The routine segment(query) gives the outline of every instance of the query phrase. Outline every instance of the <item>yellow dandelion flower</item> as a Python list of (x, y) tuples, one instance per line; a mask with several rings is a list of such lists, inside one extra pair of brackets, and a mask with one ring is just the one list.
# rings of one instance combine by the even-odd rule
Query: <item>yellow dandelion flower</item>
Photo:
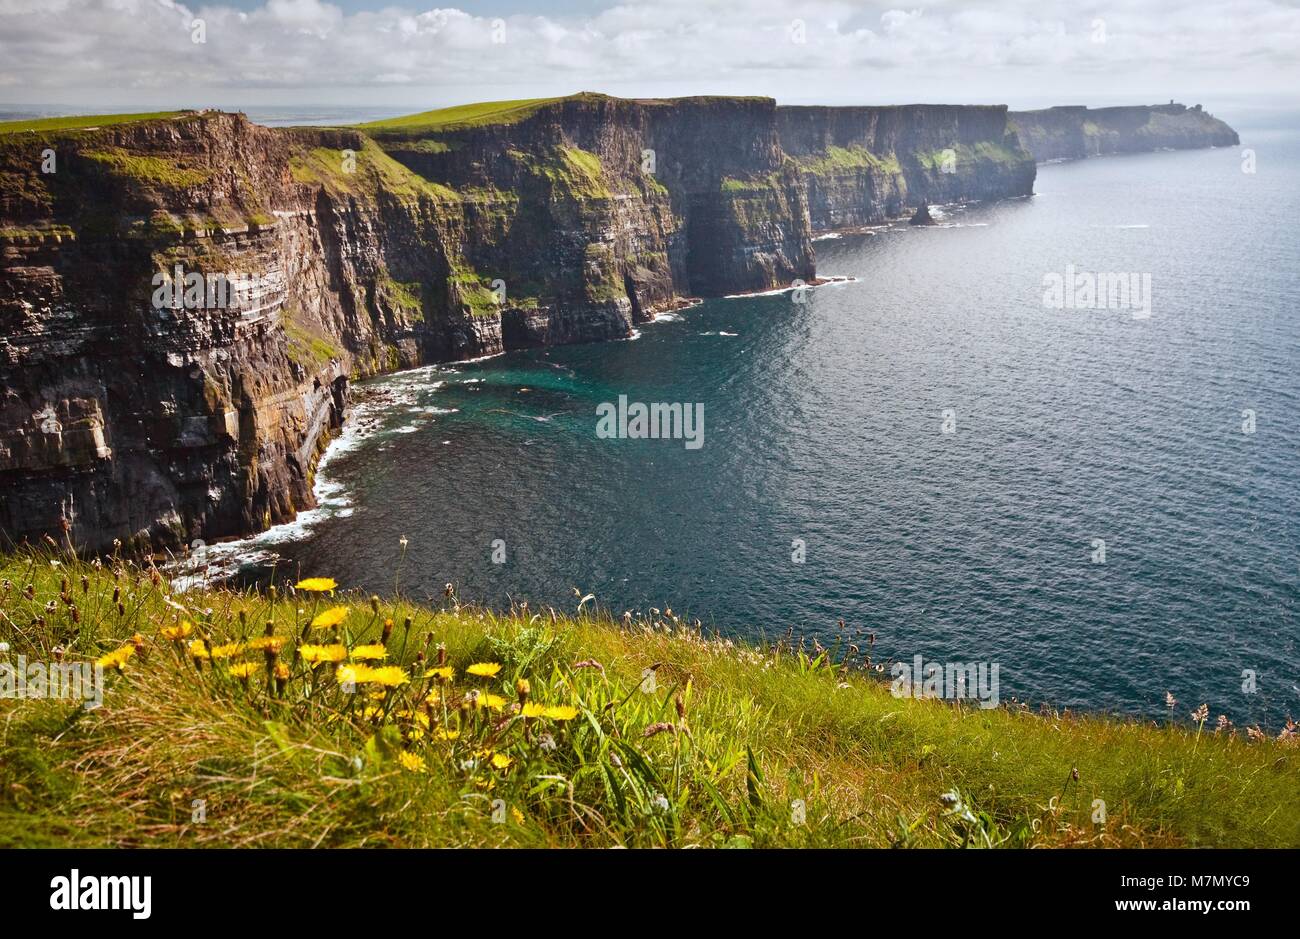
[(268, 636), (261, 636), (249, 641), (247, 645), (248, 649), (254, 651), (272, 651), (279, 652), (282, 648), (285, 641), (282, 637)]
[(126, 663), (136, 652), (135, 645), (127, 644), (95, 660), (97, 665), (106, 668), (123, 669)]
[(339, 625), (348, 615), (349, 611), (347, 607), (337, 606), (326, 610), (317, 615), (311, 622), (312, 628), (330, 628)]
[(336, 663), (344, 661), (347, 655), (347, 650), (343, 645), (337, 644), (324, 646), (318, 645), (304, 644), (298, 648), (298, 652), (304, 661), (313, 664), (324, 662), (331, 662)]
[(290, 668), (286, 663), (282, 662), (276, 665), (274, 671), (274, 678), (280, 681), (286, 681), (290, 676)]
[(528, 718), (537, 718), (543, 716), (546, 710), (545, 706), (539, 703), (533, 702), (527, 702), (523, 707), (521, 712), (523, 717)]
[(296, 589), (309, 592), (330, 592), (336, 589), (338, 585), (334, 579), (326, 577), (315, 577), (305, 579), (296, 583)]
[(571, 720), (577, 716), (579, 712), (576, 708), (570, 706), (558, 705), (547, 707), (544, 712), (544, 716), (550, 719), (558, 721), (566, 721)]
[(454, 668), (450, 666), (443, 666), (429, 669), (424, 673), (424, 678), (437, 678), (446, 681), (450, 681), (454, 675)]
[(476, 696), (475, 701), (476, 706), (480, 708), (490, 708), (496, 710), (503, 708), (506, 703), (504, 698), (495, 694), (485, 693), (481, 693)]
[(436, 705), (442, 702), (441, 695), (437, 690), (432, 690), (424, 697), (424, 702), (429, 705)]
[(516, 807), (511, 807), (511, 813), (513, 818), (516, 823), (522, 825), (524, 822), (524, 814)]
[(213, 646), (210, 650), (210, 656), (214, 660), (233, 657), (243, 652), (245, 647), (243, 643), (236, 642)]
[(403, 669), (398, 666), (375, 668), (362, 664), (348, 664), (339, 666), (337, 678), (340, 683), (373, 683), (389, 687), (396, 687), (409, 682), (409, 678)]
[(163, 627), (161, 631), (163, 638), (169, 641), (179, 641), (188, 637), (192, 632), (193, 628), (193, 624), (188, 621), (184, 621), (177, 625), (169, 627)]
[(383, 667), (370, 669), (369, 681), (388, 687), (396, 687), (409, 682), (410, 678), (400, 666), (387, 666)]
[(466, 670), (468, 674), (480, 677), (495, 677), (503, 666), (497, 663), (476, 663), (469, 666)]
[(403, 768), (411, 772), (422, 773), (426, 772), (426, 765), (424, 759), (418, 755), (410, 753), (406, 751), (401, 751), (398, 756), (399, 762)]
[(188, 644), (187, 651), (190, 656), (197, 659), (206, 659), (211, 658), (204, 640), (197, 639), (192, 641)]
[(461, 733), (457, 730), (441, 729), (435, 735), (440, 739), (446, 741), (453, 741), (459, 739)]
[(242, 680), (246, 680), (252, 677), (261, 667), (253, 663), (238, 663), (230, 666), (228, 671), (231, 676)]
[(511, 757), (501, 753), (494, 753), (491, 757), (491, 765), (497, 769), (505, 769), (509, 767), (513, 761)]
[(385, 658), (387, 654), (387, 650), (383, 645), (377, 644), (370, 644), (355, 647), (351, 650), (350, 657), (355, 660), (368, 661), (380, 660)]

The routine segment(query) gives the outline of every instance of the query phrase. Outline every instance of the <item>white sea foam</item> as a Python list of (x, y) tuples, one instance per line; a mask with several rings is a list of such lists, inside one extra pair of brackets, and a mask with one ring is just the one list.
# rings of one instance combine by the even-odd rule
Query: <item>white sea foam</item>
[(425, 422), (413, 422), (387, 430), (384, 418), (405, 407), (406, 411), (440, 414), (454, 413), (457, 409), (432, 406), (416, 407), (419, 395), (445, 387), (446, 380), (428, 380), (435, 374), (445, 374), (453, 370), (433, 365), (394, 374), (362, 392), (349, 410), (341, 433), (330, 442), (317, 464), (313, 493), (317, 507), (299, 512), (292, 521), (276, 525), (251, 537), (205, 546), (196, 559), (174, 564), (173, 589), (183, 591), (210, 582), (221, 582), (249, 566), (268, 566), (280, 558), (273, 546), (300, 541), (323, 521), (336, 517), (349, 517), (356, 511), (345, 485), (328, 475), (328, 468), (339, 456), (356, 450), (368, 440), (384, 432), (407, 434), (417, 431)]

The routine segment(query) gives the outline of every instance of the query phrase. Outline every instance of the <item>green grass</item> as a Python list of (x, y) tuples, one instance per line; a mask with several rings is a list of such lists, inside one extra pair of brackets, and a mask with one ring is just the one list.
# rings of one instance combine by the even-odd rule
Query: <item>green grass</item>
[(124, 176), (139, 182), (174, 189), (192, 188), (205, 184), (211, 176), (211, 171), (204, 168), (190, 168), (179, 165), (170, 159), (136, 154), (117, 148), (105, 150), (89, 150), (82, 152), (83, 156), (110, 169), (114, 174)]
[(521, 151), (510, 151), (511, 155), (528, 165), (533, 171), (547, 178), (556, 190), (579, 200), (596, 199), (607, 199), (612, 197), (606, 181), (600, 159), (596, 154), (574, 147), (560, 147), (540, 158), (536, 158)]
[(383, 190), (399, 199), (412, 200), (423, 197), (446, 203), (458, 202), (460, 197), (454, 190), (444, 185), (426, 180), (386, 153), (373, 140), (363, 139), (359, 150), (353, 150), (354, 166), (350, 172), (346, 167), (344, 149), (313, 147), (294, 154), (290, 160), (290, 171), (295, 182), (322, 186), (333, 195), (365, 195), (374, 198)]
[(53, 224), (45, 227), (38, 227), (34, 226), (21, 228), (13, 227), (0, 228), (0, 241), (22, 241), (30, 239), (42, 239), (50, 237), (57, 237), (64, 239), (76, 237), (73, 229), (65, 225)]
[(385, 273), (377, 277), (377, 288), (381, 291), (412, 321), (420, 322), (424, 320), (421, 282), (416, 281), (406, 282), (394, 280)]
[(981, 164), (999, 164), (1010, 167), (1033, 159), (1026, 152), (1014, 150), (1001, 144), (990, 141), (980, 141), (973, 145), (957, 144), (950, 148), (927, 151), (919, 151), (913, 155), (921, 166), (931, 171), (941, 171), (945, 161), (950, 155), (954, 158), (956, 171), (960, 171)]
[(901, 167), (893, 153), (881, 158), (864, 147), (856, 146), (847, 148), (831, 146), (818, 153), (797, 157), (796, 161), (801, 169), (821, 175), (832, 175), (836, 173), (871, 169), (884, 173), (901, 174)]
[(565, 100), (561, 97), (552, 97), (475, 103), (432, 110), (415, 114), (355, 125), (360, 130), (384, 132), (388, 131), (415, 132), (484, 126), (494, 124), (514, 124), (534, 114), (543, 105)]
[[(503, 308), (490, 288), (472, 271), (465, 269), (453, 271), (449, 279), (456, 292), (472, 316), (480, 318), (490, 318), (499, 314)], [(508, 296), (508, 301), (514, 302)]]
[(9, 134), (25, 132), (47, 133), (48, 132), (91, 129), (119, 124), (155, 120), (170, 119), (182, 116), (184, 112), (178, 111), (161, 112), (58, 117), (30, 120), (8, 121), (0, 122), (0, 134)]
[[(400, 597), (401, 559), (393, 559), (394, 599), (295, 590), (286, 582), (274, 594), (199, 588), (180, 594), (156, 570), (113, 557), (91, 566), (47, 549), (0, 559), (0, 639), (30, 660), (50, 661), (56, 644), (69, 662), (132, 650), (120, 671), (109, 667), (103, 707), (87, 712), (69, 701), (0, 699), (0, 845), (263, 846), (1300, 846), (1300, 752), (1291, 739), (1254, 741), (1184, 723), (1160, 727), (1080, 715), (962, 707), (934, 700), (895, 699), (882, 680), (834, 652), (787, 641), (756, 647), (709, 637), (667, 612), (616, 623), (590, 613), (593, 604), (493, 612), (446, 599), (421, 606)], [(302, 652), (333, 644), (354, 661), (369, 644), (391, 675), (308, 664)], [(338, 606), (344, 615), (334, 626), (311, 627), (318, 614)], [(471, 675), (471, 663), (499, 663), (496, 675)], [(179, 641), (163, 633), (185, 622), (192, 632)], [(272, 653), (249, 646), (269, 631)], [(1097, 799), (1106, 803), (1105, 823), (1093, 822)]]

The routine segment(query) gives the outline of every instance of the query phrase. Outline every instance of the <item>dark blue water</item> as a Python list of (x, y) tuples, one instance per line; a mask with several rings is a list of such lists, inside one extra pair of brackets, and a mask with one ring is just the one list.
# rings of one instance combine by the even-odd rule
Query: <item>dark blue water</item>
[[(334, 453), (324, 471), (328, 508), (259, 542), (292, 570), (379, 592), (393, 589), (402, 536), (410, 539), (400, 583), (414, 595), (438, 595), (449, 580), (464, 598), (499, 605), (513, 598), (574, 608), (574, 587), (616, 612), (666, 606), (732, 634), (835, 636), (837, 621), (876, 632), (878, 656), (1000, 664), (1001, 694), (1079, 708), (1162, 716), (1166, 690), (1178, 697), (1178, 718), (1202, 702), (1240, 724), (1261, 720), (1273, 728), (1300, 709), (1300, 290), (1297, 280), (1300, 144), (1295, 132), (1259, 126), (1242, 137), (1256, 151), (1257, 173), (1243, 173), (1240, 149), (1150, 154), (1042, 167), (1033, 199), (948, 212), (945, 227), (893, 229), (818, 243), (819, 272), (857, 277), (856, 283), (813, 290), (802, 305), (787, 295), (706, 302), (625, 342), (559, 348), (389, 377), (363, 388), (361, 422), (374, 432)], [(597, 439), (595, 408), (623, 394), (638, 401), (704, 403), (704, 446), (691, 451), (681, 441)], [(1066, 270), (1150, 273), (1153, 315), (1137, 320), (1129, 310), (1044, 308), (1043, 276)], [(1256, 693), (1242, 693), (1243, 669), (1256, 673)], [(807, 544), (804, 564), (792, 562), (793, 540)], [(491, 563), (495, 539), (505, 543), (506, 563)], [(1242, 433), (1244, 410), (1256, 412), (1255, 433)], [(943, 433), (944, 409), (955, 411), (956, 433)], [(1105, 539), (1105, 563), (1094, 563), (1094, 539)]]

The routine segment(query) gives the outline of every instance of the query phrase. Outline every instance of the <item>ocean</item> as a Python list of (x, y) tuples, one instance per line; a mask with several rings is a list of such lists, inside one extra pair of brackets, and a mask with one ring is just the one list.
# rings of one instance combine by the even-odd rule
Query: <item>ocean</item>
[[(587, 593), (612, 614), (663, 608), (739, 639), (799, 635), (825, 643), (875, 633), (875, 659), (998, 664), (1002, 699), (1161, 719), (1170, 692), (1179, 720), (1203, 703), (1237, 723), (1276, 727), (1300, 710), (1300, 236), (1300, 125), (1293, 114), (1222, 115), (1243, 134), (1242, 147), (1113, 157), (1042, 166), (1032, 199), (944, 209), (937, 227), (892, 226), (818, 241), (818, 273), (853, 278), (802, 293), (711, 300), (641, 328), (634, 340), (506, 354), (481, 362), (422, 368), (361, 384), (354, 417), (317, 476), (323, 507), (255, 539), (213, 549), (247, 581), (327, 574), (349, 588), (436, 598), (453, 582), (461, 599), (501, 607), (518, 600), (572, 611)], [(619, 402), (677, 403), (704, 418), (697, 448), (682, 439), (620, 439), (598, 434), (598, 408)]]

